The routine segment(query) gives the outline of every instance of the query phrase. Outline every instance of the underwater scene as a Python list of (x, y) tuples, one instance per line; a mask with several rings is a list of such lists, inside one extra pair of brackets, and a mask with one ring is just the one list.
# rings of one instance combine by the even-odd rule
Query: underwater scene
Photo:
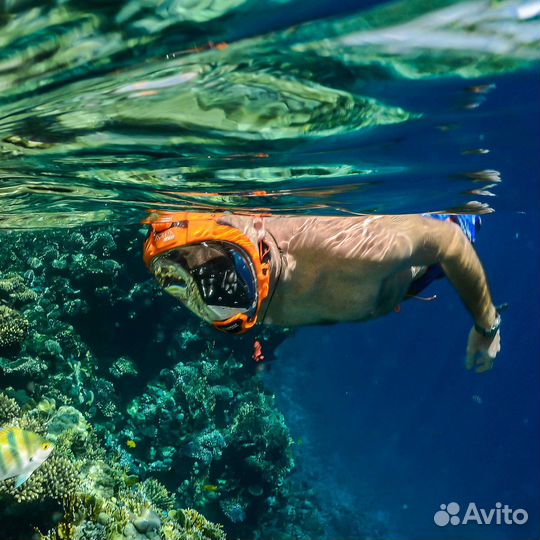
[(0, 537), (12, 540), (357, 540), (522, 540), (540, 537), (539, 207), (540, 203), (540, 2), (536, 0), (94, 0), (0, 0)]

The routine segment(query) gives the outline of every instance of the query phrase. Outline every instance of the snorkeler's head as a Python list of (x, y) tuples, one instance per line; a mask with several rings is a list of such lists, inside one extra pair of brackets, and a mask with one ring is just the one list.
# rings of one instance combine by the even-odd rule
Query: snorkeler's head
[(244, 333), (256, 323), (261, 304), (268, 295), (270, 273), (269, 264), (262, 261), (260, 251), (247, 236), (232, 226), (218, 223), (222, 214), (184, 213), (169, 213), (163, 212), (151, 216), (144, 222), (152, 227), (144, 248), (144, 261), (165, 291), (179, 300), (200, 317), (221, 330), (233, 333)]

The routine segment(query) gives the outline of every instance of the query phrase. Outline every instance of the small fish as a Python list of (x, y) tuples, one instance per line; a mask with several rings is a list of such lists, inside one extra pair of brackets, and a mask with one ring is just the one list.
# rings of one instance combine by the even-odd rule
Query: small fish
[(485, 94), (489, 92), (490, 92), (496, 88), (496, 84), (486, 84), (482, 85), (478, 85), (472, 86), (465, 88), (465, 91), (469, 93), (476, 94)]
[(20, 487), (42, 464), (49, 456), (53, 449), (53, 444), (38, 434), (15, 427), (0, 428), (0, 481), (16, 477), (15, 488)]
[(482, 182), (501, 183), (501, 175), (500, 171), (496, 170), (488, 169), (484, 170), (464, 173), (461, 175), (471, 179), (475, 182)]
[(203, 486), (203, 490), (207, 492), (213, 493), (218, 491), (218, 487), (217, 485), (207, 484)]
[(133, 449), (137, 447), (137, 443), (134, 440), (130, 439), (128, 440), (127, 440), (126, 444), (128, 447)]
[(469, 149), (462, 151), (463, 156), (464, 155), (480, 155), (487, 154), (491, 151), (489, 149), (481, 148), (477, 148), (475, 149)]
[(483, 399), (477, 394), (476, 394), (472, 396), (472, 401), (478, 404), (479, 405), (483, 404)]
[(124, 479), (125, 484), (129, 487), (133, 487), (134, 486), (139, 482), (139, 478), (135, 475), (127, 475), (129, 476), (125, 476)]

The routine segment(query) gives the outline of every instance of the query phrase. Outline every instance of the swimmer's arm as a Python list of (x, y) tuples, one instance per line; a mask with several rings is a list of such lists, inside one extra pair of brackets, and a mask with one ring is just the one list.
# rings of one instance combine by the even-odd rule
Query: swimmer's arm
[(493, 327), (497, 320), (497, 312), (492, 300), (485, 271), (475, 250), (458, 225), (452, 222), (435, 220), (418, 216), (411, 216), (408, 223), (401, 230), (408, 238), (409, 255), (407, 264), (411, 266), (427, 266), (439, 263), (478, 326), (487, 330)]
[(474, 319), (475, 324), (469, 334), (466, 352), (466, 368), (480, 373), (490, 370), (500, 349), (500, 332), (498, 328), (493, 335), (477, 331), (477, 326), (487, 331), (497, 328), (498, 316), (492, 301), (485, 272), (475, 250), (459, 227), (450, 221), (442, 221), (420, 216), (384, 216), (370, 224), (370, 246), (376, 246), (376, 249), (365, 250), (370, 256), (367, 261), (378, 269), (378, 275), (395, 276), (414, 267), (425, 267), (439, 263)]

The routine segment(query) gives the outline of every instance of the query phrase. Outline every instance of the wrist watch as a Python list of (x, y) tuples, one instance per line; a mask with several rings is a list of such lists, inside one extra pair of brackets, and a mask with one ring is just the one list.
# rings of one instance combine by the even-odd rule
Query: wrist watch
[(492, 326), (488, 330), (482, 327), (475, 323), (474, 327), (477, 332), (484, 337), (491, 339), (496, 335), (500, 328), (502, 320), (499, 312), (497, 310), (497, 316)]

